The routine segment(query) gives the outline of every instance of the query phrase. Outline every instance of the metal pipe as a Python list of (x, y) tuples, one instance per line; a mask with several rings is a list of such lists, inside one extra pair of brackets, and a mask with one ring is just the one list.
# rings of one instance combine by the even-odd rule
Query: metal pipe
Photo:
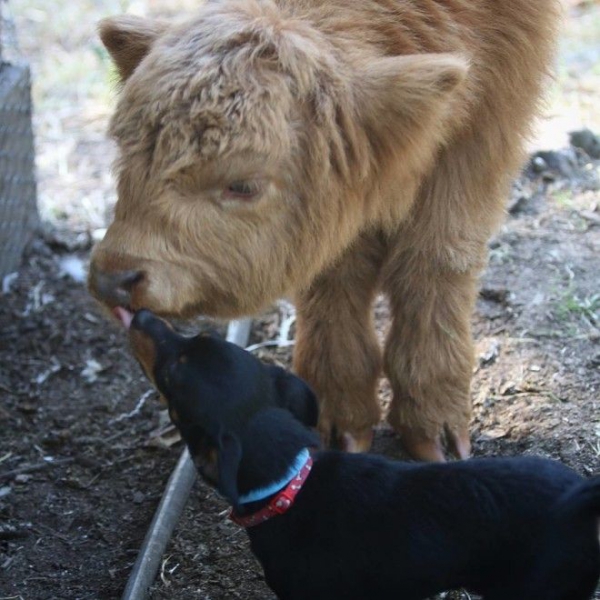
[[(155, 578), (168, 542), (184, 508), (196, 478), (196, 470), (186, 447), (182, 453), (176, 466), (168, 481), (162, 497), (146, 535), (123, 594), (121, 600), (144, 600), (147, 596), (149, 588)], [(243, 347), (247, 346), (252, 323), (251, 318), (229, 322), (226, 339), (231, 342)]]

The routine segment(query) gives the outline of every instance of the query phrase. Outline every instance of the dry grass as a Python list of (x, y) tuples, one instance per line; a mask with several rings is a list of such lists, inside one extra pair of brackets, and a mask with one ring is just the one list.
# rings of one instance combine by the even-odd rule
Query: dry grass
[(567, 133), (585, 126), (600, 133), (600, 112), (598, 108), (600, 96), (600, 2), (575, 2), (571, 0), (566, 2), (568, 13), (563, 26), (556, 72), (556, 80), (549, 94), (549, 104), (536, 146), (551, 148), (561, 147), (568, 144)]
[(104, 227), (115, 200), (113, 180), (110, 169), (114, 150), (105, 135), (107, 121), (113, 107), (116, 94), (116, 81), (114, 69), (96, 34), (96, 24), (100, 19), (117, 13), (153, 14), (168, 3), (169, 9), (160, 13), (174, 12), (191, 4), (190, 0), (177, 0), (168, 2), (115, 0), (83, 0), (76, 2), (57, 0), (51, 3), (40, 3), (33, 0), (21, 0), (12, 6), (21, 52), (32, 67), (40, 212), (43, 219), (78, 230), (92, 230)]

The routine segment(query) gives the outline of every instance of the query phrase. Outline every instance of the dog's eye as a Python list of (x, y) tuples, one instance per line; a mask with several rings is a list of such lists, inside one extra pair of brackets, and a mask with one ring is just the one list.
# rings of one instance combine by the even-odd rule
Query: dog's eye
[(252, 200), (259, 195), (263, 187), (261, 182), (256, 180), (241, 180), (230, 183), (224, 191), (224, 199)]

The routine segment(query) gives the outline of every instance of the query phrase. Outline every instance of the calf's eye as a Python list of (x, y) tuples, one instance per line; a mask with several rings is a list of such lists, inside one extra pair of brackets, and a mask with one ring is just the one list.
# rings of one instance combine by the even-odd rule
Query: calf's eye
[(224, 191), (224, 198), (229, 199), (252, 200), (262, 191), (262, 184), (258, 181), (235, 181), (230, 183)]

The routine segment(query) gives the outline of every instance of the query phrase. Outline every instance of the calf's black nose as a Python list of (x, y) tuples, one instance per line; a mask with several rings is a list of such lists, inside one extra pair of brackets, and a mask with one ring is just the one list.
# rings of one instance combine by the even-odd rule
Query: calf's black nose
[(143, 272), (138, 270), (127, 270), (108, 273), (96, 271), (92, 271), (90, 278), (90, 287), (95, 294), (104, 302), (110, 306), (130, 306), (131, 302), (131, 296), (134, 286), (140, 282), (144, 276)]

